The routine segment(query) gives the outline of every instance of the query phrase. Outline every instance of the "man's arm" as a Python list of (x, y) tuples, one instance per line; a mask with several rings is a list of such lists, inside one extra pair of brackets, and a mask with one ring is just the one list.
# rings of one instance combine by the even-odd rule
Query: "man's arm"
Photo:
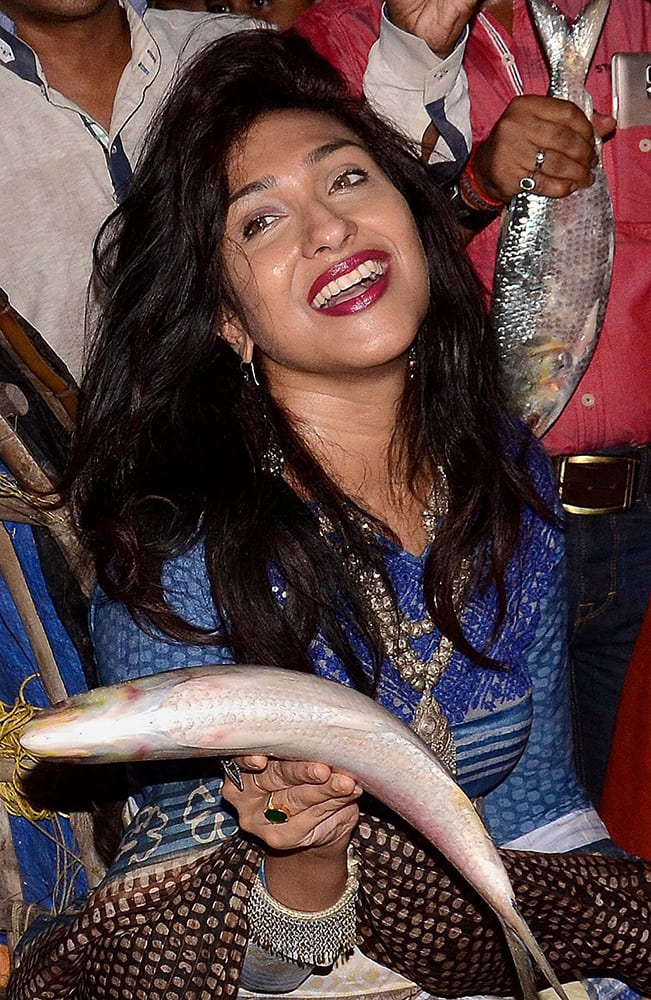
[(392, 0), (384, 6), (379, 40), (371, 50), (364, 80), (365, 94), (376, 110), (421, 146), (424, 159), (439, 166), (441, 180), (457, 172), (467, 157), (471, 139), (467, 85), (462, 63), (465, 44), (465, 26), (475, 6), (475, 0)]

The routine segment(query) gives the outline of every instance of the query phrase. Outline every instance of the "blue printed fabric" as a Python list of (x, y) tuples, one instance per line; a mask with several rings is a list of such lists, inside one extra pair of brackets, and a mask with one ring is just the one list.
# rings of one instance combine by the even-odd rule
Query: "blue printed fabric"
[[(26, 901), (59, 912), (87, 888), (86, 878), (67, 818), (55, 814), (50, 818), (37, 821), (20, 817), (10, 816), (12, 836)], [(80, 693), (87, 686), (76, 648), (57, 614), (46, 585), (32, 529), (29, 525), (4, 522), (21, 565), (31, 595), (48, 638), (63, 681), (70, 694)], [(49, 704), (26, 632), (13, 600), (0, 572), (0, 699), (4, 706), (4, 714), (10, 711), (21, 694), (26, 703), (44, 707)]]
[[(459, 781), (471, 796), (484, 796), (484, 817), (498, 843), (508, 842), (566, 819), (592, 812), (575, 778), (564, 645), (565, 615), (562, 536), (558, 528), (526, 511), (520, 549), (508, 570), (508, 617), (488, 652), (504, 666), (494, 670), (476, 665), (457, 652), (434, 692), (451, 724), (458, 749)], [(124, 607), (98, 593), (93, 605), (92, 626), (99, 676), (105, 684), (165, 670), (234, 660), (229, 648), (186, 645), (138, 629)], [(187, 619), (205, 628), (219, 630), (220, 618), (209, 591), (202, 546), (198, 546), (167, 564), (163, 579), (171, 605)], [(149, 849), (162, 855), (180, 848), (184, 839), (197, 844), (196, 832), (170, 800), (179, 795), (149, 781), (141, 801), (150, 812), (134, 821), (146, 839), (147, 818), (156, 807), (157, 835), (149, 840)], [(386, 564), (403, 614), (415, 621), (424, 615), (422, 584), (423, 561), (385, 540)], [(377, 699), (409, 724), (419, 697), (388, 662), (383, 663)], [(470, 640), (479, 647), (488, 639), (495, 603), (494, 592), (471, 599), (465, 613), (465, 627)], [(344, 684), (352, 683), (341, 663), (318, 634), (310, 647), (315, 672)], [(214, 796), (213, 807), (228, 830), (234, 821), (219, 797), (219, 779), (215, 777), (201, 782), (203, 796)], [(546, 461), (537, 451), (532, 471), (542, 494), (553, 504), (554, 489)], [(439, 637), (436, 632), (417, 641), (417, 648), (425, 660), (436, 648)], [(282, 580), (273, 583), (280, 602), (283, 598)], [(579, 846), (574, 841), (553, 846), (559, 850)], [(597, 839), (599, 835), (585, 837), (582, 843)], [(364, 664), (364, 649), (357, 650)]]

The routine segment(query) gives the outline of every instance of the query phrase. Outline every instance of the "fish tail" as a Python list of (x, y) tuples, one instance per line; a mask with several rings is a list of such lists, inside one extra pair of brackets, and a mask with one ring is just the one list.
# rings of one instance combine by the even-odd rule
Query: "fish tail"
[(570, 35), (574, 46), (578, 54), (584, 62), (586, 75), (594, 54), (610, 4), (610, 0), (591, 0), (582, 13), (574, 22), (570, 29)]
[(530, 12), (539, 34), (542, 46), (549, 64), (551, 76), (550, 93), (555, 96), (568, 98), (580, 104), (588, 114), (592, 111), (591, 100), (587, 109), (579, 98), (578, 89), (583, 87), (611, 0), (591, 0), (573, 23), (569, 24), (565, 16), (548, 0), (528, 0)]
[(552, 82), (561, 70), (564, 53), (567, 49), (570, 38), (570, 26), (564, 14), (548, 0), (528, 0), (528, 4), (531, 15), (538, 32), (544, 53), (548, 61), (552, 77)]
[(513, 959), (525, 1000), (538, 1000), (538, 995), (534, 979), (532, 960), (545, 976), (548, 982), (561, 1000), (568, 1000), (567, 995), (556, 974), (541, 949), (528, 925), (516, 907), (513, 905), (513, 918), (508, 925), (501, 921), (507, 943)]

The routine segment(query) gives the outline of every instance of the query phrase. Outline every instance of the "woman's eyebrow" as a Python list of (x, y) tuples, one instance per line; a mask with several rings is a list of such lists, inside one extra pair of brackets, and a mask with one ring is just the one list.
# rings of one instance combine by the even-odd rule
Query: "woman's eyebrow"
[[(303, 166), (308, 167), (314, 166), (343, 148), (350, 146), (366, 152), (365, 147), (351, 139), (340, 139), (317, 147), (309, 152), (303, 160)], [(272, 175), (266, 175), (239, 188), (231, 195), (229, 201), (231, 205), (237, 201), (249, 195), (271, 190), (278, 185), (277, 179)]]
[(358, 142), (349, 138), (345, 138), (327, 143), (320, 146), (308, 153), (304, 160), (304, 166), (312, 166), (320, 162), (341, 149), (350, 146), (362, 150), (366, 152), (365, 148)]
[(229, 204), (231, 205), (245, 197), (251, 194), (257, 193), (273, 189), (277, 184), (276, 180), (273, 176), (269, 175), (244, 185), (235, 191), (229, 198)]

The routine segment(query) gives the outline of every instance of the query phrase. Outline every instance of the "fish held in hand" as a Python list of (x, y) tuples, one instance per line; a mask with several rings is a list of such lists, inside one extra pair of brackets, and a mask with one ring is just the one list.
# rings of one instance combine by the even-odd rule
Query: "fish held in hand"
[[(539, 437), (555, 422), (574, 392), (593, 355), (602, 326), (610, 288), (614, 250), (614, 225), (611, 198), (601, 161), (601, 142), (597, 140), (598, 163), (594, 170), (594, 183), (563, 198), (550, 198), (530, 192), (517, 193), (504, 214), (498, 247), (492, 306), (493, 319), (501, 353), (505, 384), (515, 415), (521, 416)], [(609, 0), (593, 0), (572, 24), (547, 0), (528, 0), (551, 70), (549, 96), (573, 101), (591, 118), (592, 102), (584, 83), (609, 6)]]
[(26, 727), (20, 742), (31, 757), (92, 762), (155, 760), (207, 756), (233, 757), (253, 753), (284, 759), (320, 761), (353, 776), (365, 790), (400, 815), (441, 851), (494, 910), (504, 929), (526, 1000), (537, 998), (530, 962), (530, 955), (563, 1000), (567, 999), (557, 978), (517, 908), (513, 891), (498, 851), (469, 799), (429, 747), (406, 725), (367, 696), (330, 680), (275, 668), (244, 665), (217, 665), (171, 671), (92, 691), (46, 710)]

